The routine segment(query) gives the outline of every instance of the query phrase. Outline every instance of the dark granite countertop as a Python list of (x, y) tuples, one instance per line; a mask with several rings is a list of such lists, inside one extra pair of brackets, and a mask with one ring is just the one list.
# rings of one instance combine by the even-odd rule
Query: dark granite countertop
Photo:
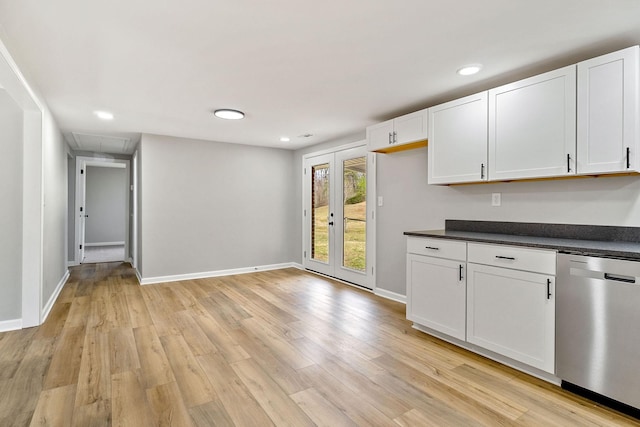
[(506, 223), (482, 221), (471, 221), (447, 220), (445, 230), (408, 231), (403, 234), (409, 236), (438, 238), (486, 243), (539, 248), (580, 253), (585, 255), (631, 259), (640, 261), (640, 227), (620, 227), (550, 224), (520, 223)]

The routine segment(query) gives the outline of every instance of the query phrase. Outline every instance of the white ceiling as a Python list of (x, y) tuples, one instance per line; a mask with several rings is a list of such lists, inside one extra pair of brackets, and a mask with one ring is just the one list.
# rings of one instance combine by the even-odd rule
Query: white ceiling
[[(370, 124), (450, 99), (621, 48), (640, 43), (640, 0), (400, 0), (323, 0), (220, 1), (212, 0), (115, 0), (100, 2), (81, 0), (0, 0), (0, 36), (23, 72), (45, 99), (69, 141), (73, 141), (71, 132), (117, 137), (149, 133), (273, 147), (297, 148), (363, 131)], [(224, 107), (244, 110), (246, 118), (240, 121), (223, 121), (212, 116), (211, 110)], [(457, 76), (456, 69), (467, 63), (484, 63), (481, 73), (472, 77)], [(115, 121), (101, 122), (91, 112), (104, 109), (115, 113)], [(280, 136), (291, 136), (291, 143), (279, 142)], [(298, 137), (306, 133), (314, 134), (309, 138)]]

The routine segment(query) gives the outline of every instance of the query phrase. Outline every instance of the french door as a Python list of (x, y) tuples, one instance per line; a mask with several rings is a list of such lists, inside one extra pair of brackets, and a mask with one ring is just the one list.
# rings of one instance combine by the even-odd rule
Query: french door
[(375, 283), (374, 275), (375, 249), (375, 205), (373, 201), (375, 197), (375, 154), (366, 152), (366, 146), (357, 146), (330, 153), (305, 156), (303, 168), (304, 185), (303, 190), (303, 229), (304, 242), (303, 265), (307, 269), (350, 282), (372, 290)]

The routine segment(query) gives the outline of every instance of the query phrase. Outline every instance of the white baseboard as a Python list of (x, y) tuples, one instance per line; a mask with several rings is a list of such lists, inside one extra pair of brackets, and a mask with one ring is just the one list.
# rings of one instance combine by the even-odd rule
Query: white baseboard
[(115, 242), (103, 242), (89, 243), (85, 243), (85, 247), (105, 246), (120, 246), (125, 245), (125, 241), (117, 241)]
[(388, 299), (405, 304), (406, 304), (406, 296), (401, 294), (378, 288), (376, 288), (374, 292), (375, 294), (384, 298)]
[(304, 270), (304, 268), (302, 264), (298, 263), (291, 263), (291, 267), (301, 270)]
[(142, 285), (142, 280), (143, 280), (141, 275), (138, 269), (136, 268), (134, 268), (137, 279), (140, 285), (141, 283)]
[(12, 320), (0, 321), (0, 332), (4, 332), (22, 329), (22, 319), (16, 319)]
[(206, 278), (225, 276), (251, 273), (261, 271), (275, 270), (287, 268), (297, 268), (296, 263), (283, 263), (277, 264), (259, 266), (233, 269), (222, 270), (205, 272), (184, 274), (180, 275), (162, 276), (147, 278), (141, 278), (138, 274), (138, 279), (141, 285), (145, 285), (168, 282)]
[(68, 269), (65, 273), (59, 282), (47, 303), (44, 307), (42, 311), (41, 318), (41, 324), (45, 322), (53, 306), (70, 275), (70, 274)]

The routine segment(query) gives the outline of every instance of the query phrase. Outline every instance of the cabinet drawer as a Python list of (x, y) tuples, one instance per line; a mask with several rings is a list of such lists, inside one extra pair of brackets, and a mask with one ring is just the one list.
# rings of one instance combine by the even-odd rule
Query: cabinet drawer
[(409, 237), (407, 240), (407, 252), (417, 254), (449, 259), (465, 261), (466, 257), (466, 252), (467, 246), (466, 242), (456, 241), (444, 239), (420, 238), (414, 237)]
[(468, 262), (507, 268), (556, 275), (556, 255), (555, 251), (525, 248), (509, 246), (484, 244), (472, 243), (468, 243)]

